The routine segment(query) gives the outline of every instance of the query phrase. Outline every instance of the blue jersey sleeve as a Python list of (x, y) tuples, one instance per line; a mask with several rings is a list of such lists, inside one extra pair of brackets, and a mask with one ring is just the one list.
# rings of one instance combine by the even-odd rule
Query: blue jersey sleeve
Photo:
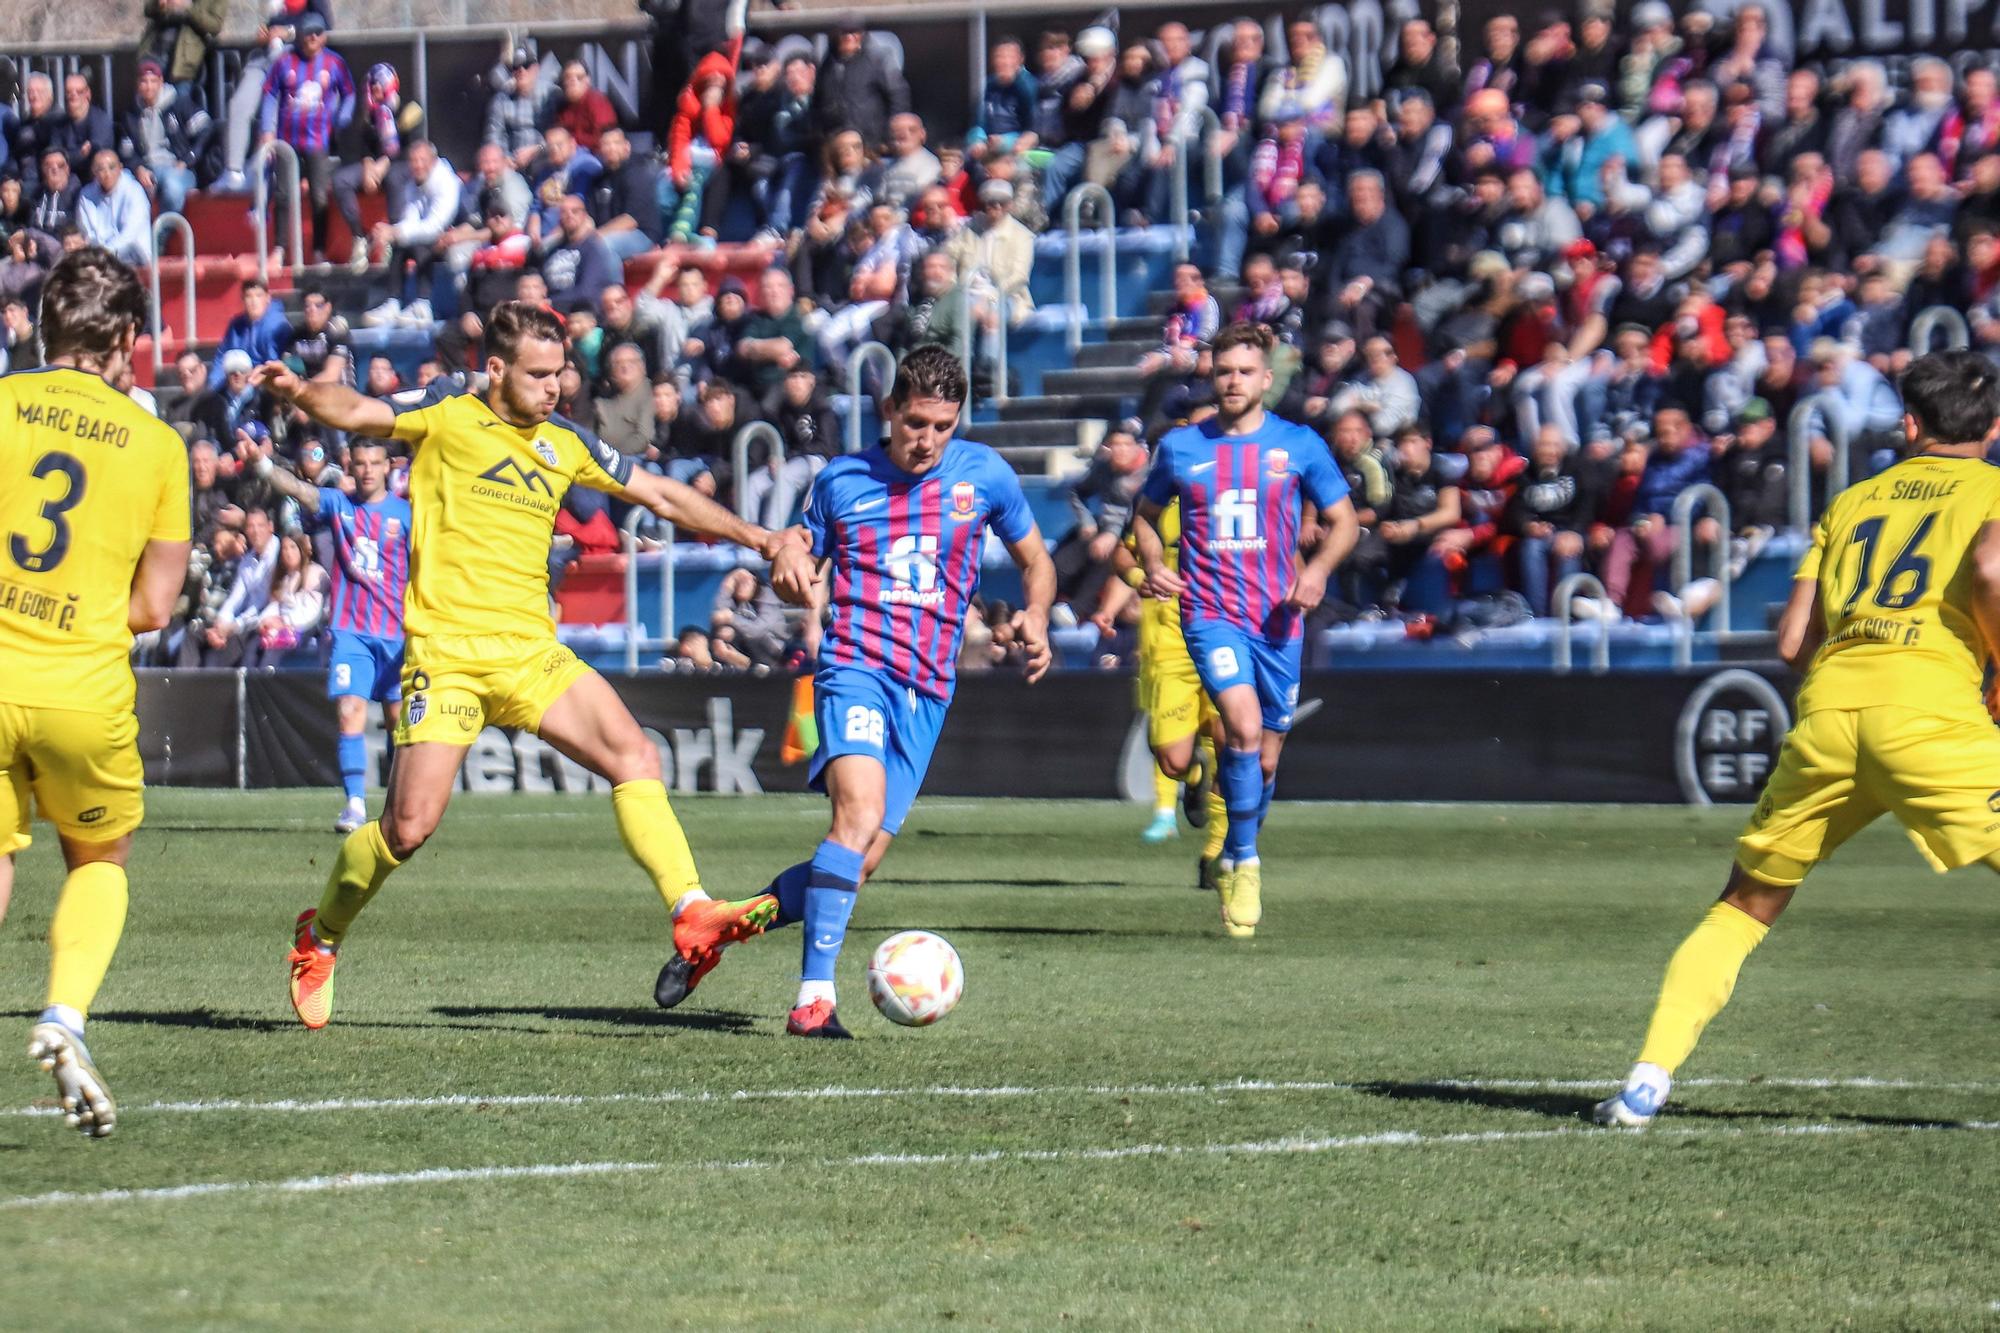
[(352, 513), (354, 509), (351, 499), (339, 489), (330, 487), (320, 487), (318, 491), (318, 520), (322, 523), (331, 523)]
[(1163, 507), (1172, 502), (1178, 495), (1178, 485), (1174, 470), (1172, 437), (1163, 438), (1155, 451), (1148, 473), (1141, 490), (1142, 499)]
[(1316, 432), (1301, 427), (1298, 433), (1298, 447), (1301, 457), (1301, 484), (1304, 495), (1319, 508), (1324, 509), (1336, 504), (1350, 493), (1350, 487), (1332, 458), (1328, 447)]
[(987, 470), (990, 499), (989, 510), (989, 526), (1002, 540), (1010, 545), (1023, 541), (1034, 528), (1035, 520), (1018, 477), (1013, 468), (996, 454), (989, 454)]
[(812, 555), (820, 559), (827, 558), (831, 553), (831, 533), (835, 503), (832, 494), (848, 471), (837, 461), (825, 468), (813, 484), (801, 519), (810, 534)]

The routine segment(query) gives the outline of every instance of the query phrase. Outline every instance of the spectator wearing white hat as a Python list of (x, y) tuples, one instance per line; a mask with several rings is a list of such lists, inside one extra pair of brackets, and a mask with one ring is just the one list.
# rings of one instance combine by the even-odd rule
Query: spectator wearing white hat
[(1036, 241), (1032, 232), (1011, 213), (1016, 193), (1010, 181), (989, 178), (978, 187), (979, 213), (953, 234), (946, 246), (975, 304), (975, 316), (984, 324), (1001, 297), (1005, 297), (1009, 325), (1019, 325), (1035, 308), (1029, 289)]
[(1042, 197), (1052, 219), (1061, 217), (1063, 200), (1084, 169), (1092, 144), (1099, 138), (1110, 107), (1117, 71), (1117, 42), (1110, 30), (1094, 25), (1079, 32), (1074, 49), (1084, 66), (1082, 74), (1069, 86), (1057, 118), (1059, 142), (1043, 171)]

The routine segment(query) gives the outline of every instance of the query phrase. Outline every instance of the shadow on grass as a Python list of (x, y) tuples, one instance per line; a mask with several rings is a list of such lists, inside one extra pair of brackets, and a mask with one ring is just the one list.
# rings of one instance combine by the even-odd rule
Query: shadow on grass
[(965, 935), (1041, 937), (1187, 939), (1189, 933), (1184, 930), (1123, 930), (1081, 927), (956, 925), (926, 924), (921, 926), (897, 925), (868, 926), (869, 931), (879, 930), (894, 933), (910, 930), (919, 930), (944, 936)]
[(434, 1006), (432, 1012), (447, 1018), (538, 1017), (560, 1022), (588, 1022), (630, 1027), (655, 1027), (736, 1033), (749, 1032), (757, 1020), (757, 1016), (733, 1011), (666, 1011), (655, 1008), (627, 1008), (603, 1006)]
[[(1471, 1087), (1450, 1083), (1379, 1081), (1355, 1085), (1358, 1093), (1392, 1100), (1418, 1101), (1529, 1112), (1560, 1120), (1589, 1120), (1598, 1097), (1568, 1093)], [(1690, 1106), (1675, 1102), (1667, 1112), (1672, 1120), (1726, 1123), (1797, 1121), (1809, 1115), (1801, 1111), (1745, 1110)], [(1810, 1114), (1812, 1120), (1907, 1129), (1948, 1129), (1960, 1127), (1959, 1121), (1856, 1113)]]
[(872, 885), (893, 885), (909, 887), (982, 887), (1007, 888), (1098, 889), (1116, 890), (1134, 887), (1124, 882), (1041, 878), (1005, 878), (986, 876), (951, 878), (936, 876), (913, 878), (877, 876), (868, 882)]

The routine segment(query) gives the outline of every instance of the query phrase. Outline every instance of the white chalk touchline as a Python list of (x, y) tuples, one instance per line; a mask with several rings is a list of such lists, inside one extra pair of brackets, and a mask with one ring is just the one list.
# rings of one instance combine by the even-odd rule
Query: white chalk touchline
[[(1192, 1096), (1280, 1093), (1374, 1093), (1398, 1088), (1509, 1091), (1604, 1091), (1618, 1086), (1617, 1081), (1489, 1078), (1444, 1078), (1360, 1081), (1238, 1079), (1213, 1082), (1113, 1085), (844, 1087), (720, 1091), (676, 1090), (598, 1094), (457, 1094), (393, 1097), (344, 1097), (317, 1099), (213, 1099), (154, 1102), (124, 1106), (124, 1113), (197, 1114), (236, 1112), (291, 1114), (441, 1109), (576, 1107), (611, 1105), (732, 1104), (760, 1101), (824, 1101), (922, 1098), (979, 1100), (1055, 1096), (1127, 1097)], [(1935, 1082), (1867, 1077), (1771, 1077), (1744, 1079), (1688, 1079), (1676, 1084), (1677, 1089), (1764, 1087), (1813, 1090), (1876, 1090), (1971, 1093), (2000, 1092), (2000, 1082)], [(0, 1117), (49, 1117), (63, 1114), (51, 1105), (0, 1109)]]
[(1647, 1135), (1581, 1127), (1436, 1133), (1391, 1130), (1341, 1136), (1292, 1135), (1268, 1140), (1190, 1145), (1150, 1143), (1097, 1148), (999, 1149), (969, 1153), (877, 1153), (803, 1161), (759, 1159), (700, 1162), (582, 1162), (520, 1166), (494, 1166), (312, 1176), (273, 1181), (215, 1181), (165, 1187), (54, 1192), (0, 1199), (0, 1211), (86, 1204), (164, 1201), (243, 1193), (296, 1195), (409, 1185), (628, 1174), (661, 1171), (741, 1172), (788, 1168), (837, 1169), (884, 1167), (969, 1167), (1018, 1163), (1103, 1162), (1156, 1158), (1285, 1155), (1311, 1155), (1350, 1149), (1486, 1145), (1568, 1138), (1631, 1143), (1648, 1137), (1695, 1138), (1819, 1137), (1869, 1132), (1909, 1133), (2000, 1130), (2000, 1120), (1929, 1126), (1890, 1126), (1822, 1123), (1761, 1127), (1693, 1127), (1656, 1130)]

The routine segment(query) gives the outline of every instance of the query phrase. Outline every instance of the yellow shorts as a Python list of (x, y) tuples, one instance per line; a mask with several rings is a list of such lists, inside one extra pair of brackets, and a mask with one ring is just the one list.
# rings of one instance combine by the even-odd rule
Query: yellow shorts
[(2000, 849), (2000, 729), (1981, 711), (1940, 715), (1900, 706), (1879, 706), (1853, 710), (1818, 710), (1801, 717), (1788, 736), (1774, 772), (1738, 844), (1738, 863), (1758, 878), (1777, 885), (1796, 885), (1814, 865), (1884, 812), (1893, 814), (1931, 865), (1940, 872), (1983, 860)]
[(31, 800), (64, 836), (86, 842), (113, 842), (138, 828), (143, 818), (143, 769), (137, 746), (139, 723), (133, 712), (95, 713), (0, 704), (0, 855), (18, 851), (30, 845)]
[(403, 709), (396, 733), (397, 745), (430, 742), (470, 747), (487, 724), (536, 732), (547, 709), (591, 668), (554, 639), (540, 636), (488, 635), (413, 637), (407, 641), (402, 679)]
[(1138, 679), (1138, 700), (1140, 709), (1148, 716), (1148, 743), (1154, 750), (1197, 734), (1216, 714), (1212, 702), (1206, 694), (1177, 626), (1161, 631), (1142, 630)]

